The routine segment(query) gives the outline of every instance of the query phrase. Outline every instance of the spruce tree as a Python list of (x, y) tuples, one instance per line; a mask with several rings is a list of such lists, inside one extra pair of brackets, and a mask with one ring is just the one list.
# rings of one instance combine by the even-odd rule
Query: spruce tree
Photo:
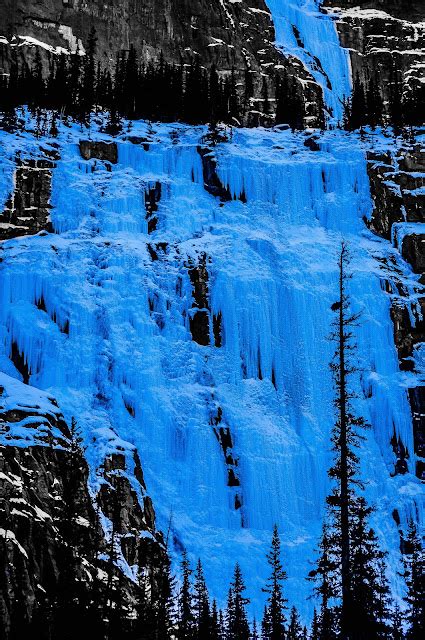
[(56, 523), (59, 534), (57, 556), (58, 575), (53, 608), (53, 627), (57, 635), (66, 639), (70, 639), (80, 632), (84, 624), (88, 609), (87, 590), (85, 585), (81, 578), (82, 570), (82, 561), (80, 553), (80, 543), (77, 523), (78, 511), (78, 498), (79, 470), (82, 466), (84, 453), (83, 441), (80, 430), (74, 417), (72, 417), (71, 422), (69, 444), (66, 453), (62, 492), (63, 506), (58, 515)]
[(383, 103), (378, 84), (374, 74), (368, 83), (366, 95), (367, 113), (368, 117), (367, 121), (373, 129), (383, 121)]
[(353, 87), (350, 112), (348, 118), (348, 126), (349, 130), (355, 130), (360, 128), (365, 124), (367, 119), (366, 116), (367, 112), (366, 99), (364, 87), (357, 72), (353, 85)]
[(310, 640), (320, 640), (320, 629), (319, 620), (316, 608), (315, 607), (314, 611), (311, 629)]
[(249, 604), (249, 599), (244, 596), (246, 589), (239, 564), (236, 563), (233, 578), (230, 587), (228, 597), (228, 602), (226, 614), (227, 630), (226, 640), (249, 640), (250, 636), (250, 632), (246, 609), (246, 605)]
[(220, 628), (220, 624), (219, 613), (217, 607), (217, 603), (214, 598), (212, 605), (211, 616), (211, 627), (210, 636), (211, 640), (220, 640), (222, 636), (222, 632)]
[(365, 632), (371, 638), (386, 637), (388, 629), (387, 623), (389, 618), (388, 600), (389, 590), (388, 583), (385, 572), (385, 565), (383, 561), (385, 555), (379, 548), (375, 533), (368, 524), (369, 517), (373, 510), (367, 506), (364, 496), (360, 496), (357, 500), (352, 518), (350, 574), (351, 578), (351, 588), (353, 599), (353, 615), (350, 632), (354, 638), (362, 638)]
[(405, 576), (407, 588), (407, 595), (405, 600), (408, 608), (408, 617), (409, 626), (407, 637), (410, 640), (418, 640), (424, 637), (425, 633), (425, 555), (421, 538), (419, 537), (415, 523), (411, 519), (409, 522), (408, 531), (405, 543)]
[(275, 525), (273, 531), (271, 546), (270, 550), (267, 555), (267, 559), (270, 569), (270, 575), (267, 581), (266, 587), (262, 590), (268, 594), (263, 623), (263, 638), (270, 640), (282, 640), (285, 636), (285, 628), (286, 620), (285, 613), (287, 601), (283, 593), (283, 582), (288, 578), (281, 562), (281, 555), (280, 540), (277, 526)]
[(391, 622), (391, 634), (390, 636), (391, 640), (404, 640), (405, 637), (403, 629), (402, 621), (402, 617), (400, 609), (398, 605), (396, 605), (392, 613)]
[(258, 633), (257, 627), (257, 623), (255, 618), (254, 617), (252, 628), (251, 640), (260, 640), (260, 637)]
[[(379, 549), (375, 534), (368, 524), (371, 511), (363, 497), (359, 497), (358, 492), (362, 487), (358, 477), (359, 461), (357, 451), (362, 437), (360, 431), (368, 427), (367, 422), (353, 411), (353, 398), (357, 397), (350, 381), (356, 370), (354, 362), (355, 347), (353, 329), (358, 323), (359, 315), (351, 312), (348, 291), (350, 256), (347, 244), (343, 241), (338, 255), (339, 289), (338, 299), (332, 306), (335, 316), (331, 338), (336, 344), (335, 354), (330, 366), (334, 378), (335, 394), (334, 402), (336, 418), (331, 437), (334, 460), (328, 476), (335, 482), (332, 494), (327, 498), (329, 523), (325, 525), (321, 543), (321, 555), (314, 570), (309, 576), (316, 580), (316, 591), (322, 598), (320, 621), (321, 633), (337, 633), (344, 640), (367, 637), (371, 639), (380, 637), (387, 616), (386, 603), (388, 588), (382, 566), (384, 555)], [(330, 611), (328, 606), (330, 598), (338, 598), (340, 605)]]
[(320, 555), (317, 561), (316, 569), (310, 572), (309, 578), (316, 582), (315, 593), (320, 599), (320, 610), (318, 615), (315, 609), (313, 622), (314, 640), (333, 640), (337, 638), (339, 633), (338, 623), (339, 613), (339, 608), (331, 605), (331, 601), (339, 595), (337, 575), (338, 561), (336, 550), (333, 545), (333, 540), (326, 521), (323, 526), (321, 539), (319, 545)]
[(196, 637), (200, 640), (205, 640), (211, 637), (211, 618), (209, 598), (208, 592), (201, 562), (199, 558), (196, 569), (193, 593), (193, 597)]
[(179, 596), (178, 636), (179, 640), (189, 640), (194, 637), (195, 621), (193, 606), (192, 579), (191, 578), (193, 571), (191, 568), (186, 550), (183, 550), (181, 565), (182, 579), (182, 584)]
[(286, 636), (286, 640), (302, 640), (304, 634), (304, 630), (302, 626), (300, 621), (298, 611), (294, 605), (291, 610), (290, 615), (289, 624)]

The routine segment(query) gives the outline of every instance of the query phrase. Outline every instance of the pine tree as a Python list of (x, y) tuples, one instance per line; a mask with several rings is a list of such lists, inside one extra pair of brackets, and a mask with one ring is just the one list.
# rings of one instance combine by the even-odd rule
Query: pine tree
[(84, 453), (83, 441), (80, 430), (74, 417), (72, 417), (70, 430), (69, 445), (66, 454), (66, 465), (64, 470), (62, 495), (63, 501), (63, 507), (58, 516), (56, 522), (59, 534), (59, 544), (57, 552), (58, 580), (56, 587), (53, 608), (53, 626), (55, 634), (65, 639), (70, 639), (80, 632), (86, 618), (88, 606), (86, 587), (81, 579), (82, 563), (79, 551), (80, 543), (77, 523), (78, 509), (78, 498), (79, 470), (82, 466)]
[(246, 589), (239, 564), (236, 563), (233, 578), (229, 589), (227, 611), (226, 610), (227, 633), (226, 640), (248, 640), (250, 637), (250, 632), (246, 609), (246, 605), (249, 604), (249, 599), (244, 596)]
[[(338, 257), (339, 283), (339, 299), (331, 306), (335, 314), (332, 337), (337, 346), (331, 365), (335, 388), (335, 400), (336, 419), (332, 432), (334, 459), (329, 475), (335, 484), (331, 495), (327, 497), (329, 522), (324, 528), (321, 543), (321, 555), (310, 577), (316, 581), (316, 592), (321, 596), (320, 629), (321, 634), (328, 633), (329, 637), (338, 632), (342, 640), (367, 637), (376, 639), (386, 630), (388, 588), (382, 563), (384, 555), (379, 549), (375, 534), (367, 523), (372, 509), (368, 507), (364, 498), (357, 495), (362, 486), (358, 478), (359, 459), (356, 452), (362, 438), (360, 430), (369, 427), (364, 419), (354, 414), (352, 401), (356, 396), (350, 384), (351, 376), (356, 372), (353, 353), (355, 349), (353, 330), (360, 316), (351, 312), (347, 286), (351, 276), (349, 272), (350, 256), (347, 244), (343, 241)], [(338, 608), (329, 609), (330, 598), (337, 598), (341, 601)]]
[(323, 526), (322, 535), (319, 545), (320, 555), (317, 561), (316, 569), (310, 572), (309, 578), (316, 581), (315, 594), (320, 597), (320, 611), (318, 615), (315, 609), (314, 615), (313, 626), (315, 636), (313, 636), (315, 640), (332, 640), (338, 638), (339, 632), (337, 623), (339, 611), (335, 606), (331, 606), (331, 600), (339, 595), (337, 576), (338, 558), (333, 544), (333, 540), (329, 530), (329, 526), (325, 522)]
[(283, 582), (288, 578), (281, 562), (281, 554), (279, 533), (276, 524), (273, 530), (271, 548), (267, 555), (267, 559), (271, 572), (265, 588), (262, 590), (268, 594), (265, 614), (263, 622), (263, 637), (272, 640), (281, 640), (285, 635), (285, 626), (286, 622), (285, 611), (287, 601), (283, 594)]
[(194, 612), (196, 632), (195, 637), (201, 640), (210, 638), (211, 630), (211, 619), (209, 597), (201, 562), (199, 559), (197, 564), (194, 583), (193, 596)]
[(220, 625), (219, 612), (218, 612), (216, 600), (214, 599), (212, 604), (211, 617), (211, 629), (210, 636), (211, 640), (220, 640), (222, 636), (222, 631)]
[(405, 636), (403, 631), (402, 618), (399, 606), (397, 604), (392, 612), (391, 623), (391, 634), (390, 636), (391, 640), (404, 640)]
[(186, 550), (183, 550), (181, 565), (182, 577), (182, 584), (179, 596), (179, 608), (178, 631), (178, 636), (179, 640), (188, 640), (194, 638), (195, 620), (193, 609), (193, 605), (192, 582), (191, 578), (193, 571), (191, 568)]
[(408, 640), (418, 640), (424, 637), (425, 633), (425, 555), (421, 539), (418, 534), (416, 526), (412, 519), (409, 523), (405, 546), (406, 551), (405, 556), (405, 575), (407, 590), (406, 603), (408, 607), (408, 615), (409, 629), (407, 635)]
[(260, 638), (258, 634), (257, 625), (256, 619), (254, 617), (252, 628), (251, 640), (260, 640)]
[(294, 605), (291, 610), (289, 623), (288, 630), (286, 636), (286, 640), (302, 640), (304, 634), (304, 630), (300, 622), (298, 611)]
[(363, 85), (358, 74), (357, 72), (353, 85), (352, 97), (350, 107), (351, 107), (347, 118), (348, 120), (348, 130), (355, 130), (360, 128), (365, 124), (367, 119), (366, 116), (367, 113), (366, 98)]
[(270, 111), (270, 106), (268, 89), (267, 80), (265, 76), (263, 76), (262, 91), (263, 108), (262, 109), (263, 113), (267, 115)]
[(361, 496), (357, 499), (352, 519), (351, 542), (351, 560), (350, 565), (351, 587), (353, 603), (353, 614), (350, 631), (353, 637), (361, 638), (365, 632), (369, 638), (375, 638), (386, 637), (388, 629), (387, 622), (389, 618), (388, 601), (389, 590), (383, 560), (385, 555), (379, 548), (375, 532), (368, 526), (368, 519), (373, 510), (366, 505), (365, 497)]
[(315, 607), (314, 611), (311, 630), (310, 639), (311, 640), (320, 640), (320, 629), (319, 620), (316, 608)]
[(96, 90), (96, 63), (95, 59), (97, 46), (96, 28), (92, 27), (89, 33), (86, 50), (86, 54), (84, 57), (84, 73), (82, 93), (83, 97), (82, 107), (85, 114), (89, 114), (96, 102), (97, 95)]
[(404, 119), (402, 103), (403, 97), (402, 85), (400, 75), (393, 59), (389, 81), (389, 108), (390, 124), (396, 128), (402, 127)]
[(378, 84), (374, 75), (369, 81), (367, 89), (366, 98), (367, 110), (368, 118), (367, 122), (374, 128), (382, 122), (383, 118), (383, 103)]
[(351, 404), (352, 394), (348, 388), (349, 378), (355, 371), (350, 355), (354, 349), (352, 328), (358, 321), (359, 316), (351, 313), (347, 285), (351, 275), (348, 271), (350, 260), (349, 250), (346, 243), (342, 242), (338, 258), (339, 282), (339, 298), (332, 308), (336, 315), (333, 325), (332, 339), (336, 342), (336, 350), (331, 366), (335, 386), (336, 396), (334, 401), (337, 417), (332, 433), (332, 442), (334, 454), (334, 463), (329, 472), (329, 476), (336, 481), (336, 486), (327, 501), (334, 516), (340, 553), (340, 565), (339, 570), (341, 586), (341, 638), (349, 638), (353, 620), (353, 607), (350, 570), (351, 538), (350, 517), (354, 502), (354, 486), (357, 481), (356, 476), (359, 460), (355, 452), (359, 444), (358, 429), (367, 427), (363, 417), (355, 417)]

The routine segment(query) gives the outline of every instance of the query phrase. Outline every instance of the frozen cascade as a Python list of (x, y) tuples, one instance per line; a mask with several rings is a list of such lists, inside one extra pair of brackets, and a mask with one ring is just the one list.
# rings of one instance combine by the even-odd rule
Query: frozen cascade
[[(320, 139), (321, 151), (312, 152), (303, 145), (305, 135), (259, 129), (237, 131), (230, 142), (217, 146), (218, 175), (235, 199), (223, 203), (205, 190), (198, 146), (205, 129), (158, 124), (153, 135), (143, 123), (134, 123), (134, 134), (150, 138), (149, 150), (119, 138), (119, 162), (108, 169), (103, 161), (82, 161), (78, 149), (79, 129), (64, 129), (59, 138), (61, 158), (53, 174), (52, 221), (56, 232), (4, 242), (1, 267), (0, 369), (20, 378), (9, 359), (13, 341), (25, 356), (31, 373), (30, 384), (55, 396), (68, 419), (74, 415), (84, 431), (94, 484), (96, 468), (107, 452), (137, 447), (161, 528), (172, 526), (175, 554), (187, 544), (192, 560), (202, 557), (213, 596), (223, 596), (236, 558), (260, 600), (260, 586), (267, 573), (264, 557), (275, 521), (283, 534), (289, 598), (307, 615), (313, 603), (303, 601), (312, 588), (305, 579), (319, 534), (328, 480), (332, 388), (328, 365), (333, 349), (327, 338), (336, 288), (335, 253), (342, 234), (351, 241), (354, 254), (352, 292), (355, 309), (363, 309), (363, 321), (357, 332), (362, 369), (360, 409), (374, 425), (363, 446), (362, 459), (369, 500), (376, 505), (375, 526), (390, 555), (393, 584), (398, 584), (399, 544), (397, 528), (391, 514), (397, 508), (403, 524), (411, 513), (420, 513), (423, 488), (414, 474), (411, 418), (406, 393), (409, 380), (399, 372), (387, 295), (381, 286), (382, 273), (378, 259), (391, 256), (413, 288), (416, 279), (395, 248), (367, 231), (362, 218), (372, 210), (363, 151), (359, 139), (343, 132), (326, 132)], [(189, 326), (193, 303), (189, 266), (198, 264), (205, 255), (211, 315), (222, 315), (222, 347), (202, 346), (192, 341)], [(229, 487), (225, 457), (212, 427), (220, 408), (222, 425), (230, 429), (240, 487)], [(157, 230), (148, 235), (143, 194), (155, 183), (161, 183)], [(395, 430), (411, 453), (408, 474), (391, 477), (396, 459), (389, 442)], [(33, 153), (34, 139), (1, 134), (10, 159), (19, 151)], [(14, 187), (7, 159), (0, 189), (3, 196)], [(260, 616), (262, 603), (256, 599), (252, 606)], [(243, 506), (235, 509), (235, 492)]]
[(320, 11), (321, 0), (265, 0), (271, 12), (276, 34), (276, 44), (285, 54), (297, 57), (311, 73), (323, 90), (325, 104), (328, 108), (334, 120), (338, 123), (342, 118), (344, 97), (349, 96), (351, 89), (351, 76), (349, 54), (347, 50), (341, 48), (335, 24), (331, 16)]

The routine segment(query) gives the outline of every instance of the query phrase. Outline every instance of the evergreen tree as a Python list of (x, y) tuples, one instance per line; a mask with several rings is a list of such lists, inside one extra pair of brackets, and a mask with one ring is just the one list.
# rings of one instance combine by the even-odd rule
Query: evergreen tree
[(374, 75), (370, 80), (368, 84), (366, 96), (367, 112), (368, 117), (367, 121), (373, 129), (383, 121), (383, 103), (378, 84)]
[(82, 560), (80, 554), (80, 543), (77, 523), (78, 511), (78, 487), (79, 479), (78, 472), (82, 465), (84, 454), (83, 441), (80, 430), (73, 416), (71, 422), (69, 444), (66, 454), (66, 466), (64, 471), (62, 496), (63, 500), (63, 507), (60, 511), (56, 522), (59, 534), (57, 555), (58, 575), (58, 582), (56, 586), (53, 607), (54, 616), (53, 625), (55, 634), (65, 639), (70, 639), (80, 632), (85, 622), (88, 609), (87, 590), (81, 578), (82, 568)]
[(339, 610), (335, 606), (331, 606), (331, 601), (339, 595), (337, 578), (338, 558), (329, 529), (328, 525), (324, 523), (322, 532), (322, 536), (319, 545), (320, 555), (317, 561), (316, 569), (311, 572), (309, 577), (316, 582), (315, 592), (320, 598), (320, 613), (314, 612), (315, 618), (313, 621), (313, 627), (315, 635), (315, 640), (332, 640), (338, 638), (339, 632), (337, 623)]
[(255, 618), (254, 617), (252, 628), (251, 640), (260, 640), (260, 637), (258, 633), (257, 627), (257, 623)]
[(220, 626), (219, 612), (218, 612), (216, 600), (214, 599), (212, 604), (211, 619), (211, 627), (210, 636), (211, 640), (221, 640), (222, 636), (222, 630)]
[(314, 611), (311, 630), (310, 639), (311, 640), (320, 640), (320, 629), (319, 620), (316, 608), (315, 607)]
[(265, 76), (263, 76), (262, 91), (263, 108), (262, 110), (265, 115), (269, 114), (270, 110), (270, 106), (268, 89), (267, 80)]
[(210, 638), (211, 634), (211, 619), (209, 597), (202, 566), (200, 559), (199, 558), (197, 565), (195, 574), (193, 604), (194, 602), (194, 612), (196, 632), (195, 637), (201, 640)]
[(244, 596), (246, 589), (239, 564), (236, 563), (233, 578), (229, 589), (228, 602), (226, 614), (227, 622), (227, 633), (226, 640), (248, 640), (250, 637), (250, 632), (246, 609), (246, 605), (249, 604), (249, 599)]
[(289, 623), (288, 630), (286, 636), (286, 640), (302, 640), (304, 634), (304, 630), (300, 622), (299, 615), (295, 606), (293, 606), (291, 610)]
[(391, 640), (404, 640), (405, 636), (403, 631), (402, 618), (399, 606), (397, 604), (392, 612), (391, 623), (391, 634), (390, 636)]
[(84, 57), (84, 72), (82, 92), (83, 99), (82, 104), (83, 111), (88, 115), (97, 101), (96, 84), (96, 80), (97, 76), (96, 71), (96, 60), (95, 60), (97, 45), (97, 39), (95, 27), (92, 27), (89, 33), (86, 50), (86, 54)]
[(350, 630), (353, 625), (353, 602), (350, 571), (351, 567), (351, 541), (350, 518), (354, 504), (354, 488), (357, 481), (356, 475), (359, 461), (355, 451), (359, 444), (358, 429), (367, 427), (363, 418), (355, 416), (351, 404), (352, 392), (348, 389), (349, 377), (356, 371), (350, 356), (354, 348), (352, 328), (357, 322), (359, 316), (351, 313), (347, 285), (351, 275), (348, 271), (350, 260), (348, 245), (343, 241), (338, 258), (339, 282), (339, 299), (331, 308), (337, 316), (334, 321), (332, 339), (337, 343), (334, 358), (330, 366), (334, 379), (336, 395), (334, 402), (337, 418), (332, 433), (332, 442), (334, 454), (334, 463), (329, 472), (329, 476), (336, 482), (332, 495), (328, 497), (328, 504), (334, 516), (337, 543), (340, 553), (339, 573), (341, 589), (341, 635), (344, 639), (350, 637)]
[(194, 638), (195, 622), (195, 618), (193, 608), (192, 582), (191, 577), (193, 572), (191, 568), (186, 550), (183, 550), (181, 565), (182, 577), (182, 584), (179, 597), (179, 608), (178, 631), (178, 636), (179, 640), (188, 640)]
[(254, 94), (253, 73), (250, 69), (246, 69), (245, 73), (244, 94), (243, 108), (244, 114), (249, 110), (252, 98)]
[(353, 614), (350, 631), (353, 638), (362, 638), (367, 631), (368, 638), (375, 638), (386, 637), (388, 629), (387, 622), (389, 617), (388, 604), (388, 596), (389, 590), (383, 560), (385, 555), (379, 548), (375, 533), (368, 525), (368, 520), (372, 510), (366, 503), (365, 499), (361, 495), (358, 499), (352, 519), (350, 572), (353, 603)]
[(400, 75), (393, 60), (390, 74), (389, 85), (389, 110), (390, 122), (396, 129), (402, 126), (404, 121), (402, 101), (403, 97), (402, 85)]
[(288, 111), (288, 106), (289, 86), (288, 77), (285, 69), (281, 77), (277, 77), (276, 84), (276, 92), (275, 96), (276, 102), (276, 107), (275, 124), (289, 124), (290, 118)]
[(405, 546), (405, 575), (407, 590), (406, 603), (408, 607), (408, 618), (409, 626), (407, 637), (410, 640), (418, 640), (424, 637), (425, 633), (425, 555), (421, 539), (418, 534), (416, 526), (413, 520), (409, 520), (408, 531)]
[(367, 113), (366, 98), (363, 85), (357, 72), (353, 85), (352, 98), (349, 104), (349, 113), (347, 114), (348, 128), (350, 130), (355, 130), (360, 128), (367, 122)]
[(285, 598), (283, 592), (283, 582), (288, 578), (281, 562), (281, 554), (279, 533), (276, 524), (273, 531), (271, 548), (267, 555), (267, 559), (271, 572), (267, 582), (266, 586), (263, 590), (268, 596), (263, 624), (263, 637), (272, 640), (280, 640), (285, 637), (285, 625), (286, 621), (285, 612), (287, 600)]
[[(361, 485), (358, 476), (359, 459), (356, 452), (362, 437), (359, 431), (369, 426), (363, 418), (355, 415), (352, 402), (356, 396), (350, 383), (351, 376), (356, 372), (353, 353), (355, 349), (353, 330), (360, 316), (351, 312), (347, 285), (351, 276), (349, 272), (350, 256), (347, 244), (343, 241), (338, 257), (339, 283), (339, 298), (331, 307), (335, 314), (332, 337), (337, 346), (331, 365), (335, 388), (335, 400), (336, 419), (332, 432), (332, 441), (334, 461), (329, 473), (335, 484), (331, 495), (327, 499), (330, 524), (325, 525), (321, 543), (321, 555), (310, 577), (316, 580), (316, 592), (323, 598), (320, 616), (320, 634), (328, 633), (330, 638), (337, 631), (343, 640), (359, 638), (379, 638), (386, 628), (388, 587), (382, 565), (384, 555), (379, 549), (374, 532), (367, 523), (371, 512), (363, 497), (356, 495)], [(328, 603), (331, 598), (339, 598), (340, 604), (338, 608), (329, 609)]]

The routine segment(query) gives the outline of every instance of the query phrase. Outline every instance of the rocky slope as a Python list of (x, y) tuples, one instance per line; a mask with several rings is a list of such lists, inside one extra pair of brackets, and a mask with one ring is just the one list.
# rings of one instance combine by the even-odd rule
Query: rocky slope
[[(425, 236), (423, 224), (425, 220), (425, 151), (423, 145), (401, 139), (395, 144), (390, 142), (387, 149), (374, 150), (368, 151), (368, 171), (374, 205), (369, 225), (375, 233), (392, 241), (418, 278), (417, 287), (409, 288), (399, 273), (388, 265), (391, 275), (385, 285), (392, 298), (391, 314), (394, 324), (394, 337), (400, 360), (400, 370), (420, 374), (422, 353), (425, 341), (425, 326), (424, 322), (425, 302), (424, 290), (425, 278)], [(425, 439), (424, 402), (425, 398), (423, 382), (420, 376), (409, 390), (409, 396), (413, 420), (414, 452), (417, 456), (416, 471), (418, 477), (425, 481)], [(395, 440), (394, 449), (401, 460), (399, 470), (406, 471), (402, 462), (406, 453)]]
[(341, 45), (350, 51), (353, 77), (358, 74), (363, 84), (373, 78), (377, 83), (384, 101), (388, 102), (395, 77), (399, 76), (403, 84), (403, 91), (409, 93), (412, 88), (420, 86), (425, 80), (425, 10), (422, 2), (402, 0), (388, 2), (383, 0), (362, 1), (358, 0), (326, 0), (325, 5), (328, 7), (332, 6), (337, 12), (337, 24)]
[[(45, 393), (0, 373), (0, 560), (2, 568), (2, 579), (0, 591), (0, 623), (6, 639), (13, 623), (14, 633), (27, 633), (32, 620), (38, 615), (45, 615), (45, 625), (48, 619), (46, 606), (53, 601), (64, 573), (63, 558), (67, 545), (72, 545), (79, 560), (79, 576), (85, 592), (89, 592), (103, 555), (106, 561), (110, 541), (106, 524), (114, 520), (117, 533), (115, 543), (118, 564), (124, 596), (132, 592), (132, 582), (136, 577), (136, 569), (141, 557), (147, 558), (161, 553), (161, 540), (155, 532), (154, 514), (150, 500), (146, 495), (143, 477), (137, 453), (133, 451), (133, 461), (130, 480), (125, 455), (119, 453), (108, 455), (98, 472), (98, 494), (89, 494), (88, 484), (89, 470), (84, 458), (73, 459), (70, 449), (70, 432), (54, 399)], [(69, 520), (69, 498), (71, 490), (73, 509), (72, 521)], [(138, 492), (132, 485), (136, 482), (139, 486)]]
[(16, 48), (23, 63), (33, 60), (35, 46), (39, 47), (46, 58), (62, 50), (83, 52), (91, 28), (95, 27), (97, 36), (98, 57), (105, 66), (114, 61), (118, 53), (128, 51), (131, 43), (136, 47), (144, 61), (158, 60), (162, 53), (166, 60), (177, 64), (189, 62), (198, 55), (202, 64), (209, 69), (214, 63), (222, 76), (235, 69), (242, 94), (247, 72), (251, 76), (254, 92), (249, 122), (256, 122), (263, 105), (263, 78), (267, 80), (269, 95), (273, 102), (275, 78), (284, 67), (299, 80), (299, 89), (303, 91), (307, 102), (307, 112), (313, 124), (319, 113), (321, 90), (301, 62), (294, 56), (284, 56), (274, 47), (275, 33), (269, 10), (264, 0), (218, 0), (210, 1), (186, 0), (177, 2), (146, 0), (135, 2), (131, 0), (92, 0), (88, 2), (77, 0), (48, 0), (41, 2), (21, 0), (6, 0), (0, 15), (0, 54), (0, 63), (6, 71), (9, 67), (11, 49)]

